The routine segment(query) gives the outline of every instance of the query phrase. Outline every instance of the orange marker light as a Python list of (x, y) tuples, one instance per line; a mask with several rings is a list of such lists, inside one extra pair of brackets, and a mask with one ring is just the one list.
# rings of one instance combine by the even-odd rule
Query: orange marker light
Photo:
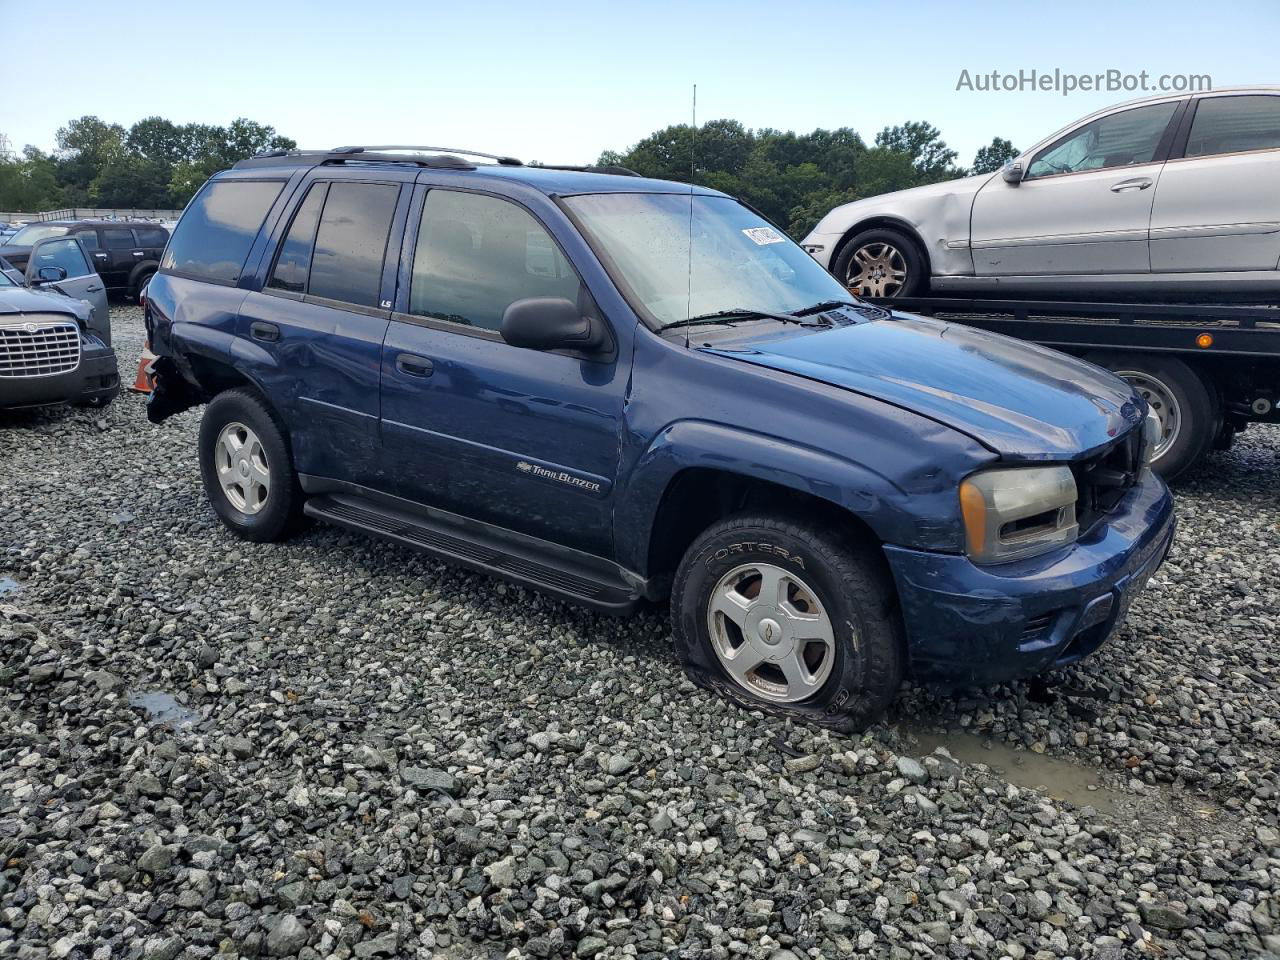
[(1199, 348), (1208, 348), (1212, 346), (1214, 341), (1213, 334), (1205, 332), (1200, 334), (1196, 338), (1196, 343)]

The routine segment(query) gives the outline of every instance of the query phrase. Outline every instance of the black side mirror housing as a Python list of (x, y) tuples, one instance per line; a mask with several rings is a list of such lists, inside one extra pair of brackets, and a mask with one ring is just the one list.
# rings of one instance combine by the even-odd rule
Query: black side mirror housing
[(1002, 170), (1002, 177), (1008, 183), (1015, 186), (1021, 183), (1025, 174), (1025, 170), (1023, 164), (1019, 161), (1011, 161), (1004, 166)]
[(592, 317), (583, 315), (574, 302), (564, 298), (526, 298), (512, 303), (504, 310), (500, 331), (505, 342), (512, 346), (543, 351), (563, 350), (580, 356), (596, 358), (609, 347), (609, 339), (604, 324)]
[(67, 271), (62, 266), (45, 266), (39, 268), (36, 275), (36, 279), (40, 282), (45, 283), (51, 283), (65, 280), (67, 276)]

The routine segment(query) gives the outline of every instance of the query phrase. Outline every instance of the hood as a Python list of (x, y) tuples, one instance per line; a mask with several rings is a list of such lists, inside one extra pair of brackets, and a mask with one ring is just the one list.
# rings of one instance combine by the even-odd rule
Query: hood
[(811, 333), (790, 327), (770, 337), (707, 346), (709, 352), (809, 378), (869, 396), (922, 415), (968, 435), (1008, 459), (1069, 460), (1096, 449), (1140, 423), (1145, 414), (1128, 383), (1099, 367), (1033, 344), (957, 324), (896, 313), (892, 317)]
[(87, 304), (53, 291), (40, 291), (23, 288), (0, 287), (0, 322), (10, 319), (12, 315), (36, 313), (58, 313), (70, 315), (82, 321), (88, 319), (90, 308)]

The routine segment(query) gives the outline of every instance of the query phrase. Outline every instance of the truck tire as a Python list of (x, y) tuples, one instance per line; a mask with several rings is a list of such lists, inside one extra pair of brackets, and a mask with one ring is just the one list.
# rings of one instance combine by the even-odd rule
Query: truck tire
[(1193, 369), (1178, 358), (1139, 353), (1091, 354), (1087, 359), (1111, 370), (1131, 383), (1161, 418), (1164, 434), (1151, 467), (1166, 480), (1172, 480), (1189, 468), (1209, 450), (1221, 427), (1221, 409), (1216, 395)]
[(694, 682), (746, 707), (845, 732), (859, 731), (880, 717), (901, 686), (905, 663), (903, 631), (892, 580), (879, 554), (868, 545), (844, 541), (818, 523), (751, 513), (723, 519), (702, 533), (688, 549), (677, 572), (670, 600), (678, 657)]
[(261, 543), (283, 540), (301, 526), (303, 496), (293, 465), (285, 430), (259, 395), (248, 389), (235, 389), (219, 393), (205, 408), (199, 431), (199, 459), (204, 486), (211, 505), (225, 526), (242, 539)]
[(831, 269), (834, 276), (855, 295), (895, 298), (910, 297), (924, 292), (927, 287), (928, 275), (927, 263), (915, 240), (903, 232), (888, 228), (874, 228), (856, 233), (842, 248)]

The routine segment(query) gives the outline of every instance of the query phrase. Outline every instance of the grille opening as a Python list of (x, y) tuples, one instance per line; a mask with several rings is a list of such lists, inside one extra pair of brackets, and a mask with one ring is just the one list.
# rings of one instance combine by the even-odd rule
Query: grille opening
[(80, 361), (80, 330), (73, 321), (22, 321), (0, 326), (0, 378), (32, 378), (56, 375), (76, 370)]
[(1072, 466), (1077, 485), (1076, 517), (1082, 536), (1108, 513), (1115, 508), (1136, 482), (1141, 471), (1141, 428), (1139, 425), (1103, 451)]

